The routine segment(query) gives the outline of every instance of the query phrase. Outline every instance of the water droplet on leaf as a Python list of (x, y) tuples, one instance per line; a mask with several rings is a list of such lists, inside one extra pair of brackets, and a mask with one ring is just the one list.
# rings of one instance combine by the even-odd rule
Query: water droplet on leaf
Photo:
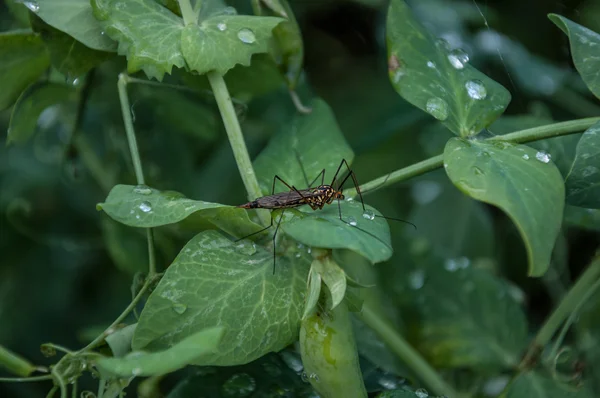
[(182, 314), (187, 310), (187, 305), (180, 303), (174, 303), (172, 306), (173, 309), (176, 313), (181, 315)]
[(152, 211), (152, 207), (150, 203), (150, 202), (145, 201), (141, 203), (140, 202), (139, 208), (142, 212), (147, 213), (151, 212)]
[(227, 25), (223, 22), (221, 22), (217, 24), (217, 27), (219, 31), (225, 31), (227, 29)]
[(420, 388), (421, 389), (418, 389), (414, 392), (417, 397), (420, 398), (425, 398), (429, 397), (429, 393), (424, 389)]
[(39, 11), (40, 7), (38, 3), (34, 1), (25, 1), (21, 4), (23, 4), (31, 11), (35, 13), (36, 13)]
[(474, 165), (473, 170), (476, 175), (483, 175), (484, 173), (484, 171), (483, 170), (476, 166), (475, 167)]
[(536, 159), (543, 163), (549, 163), (549, 162), (551, 158), (550, 154), (547, 153), (543, 151), (538, 151), (536, 154)]
[(369, 210), (365, 210), (363, 214), (363, 218), (367, 219), (368, 220), (373, 220), (375, 219), (375, 215), (373, 211)]
[(455, 49), (450, 52), (447, 57), (452, 66), (456, 69), (459, 70), (463, 69), (468, 62), (469, 61), (469, 57), (467, 53), (463, 50), (461, 49)]
[(432, 68), (430, 69), (434, 69), (436, 68), (436, 64), (435, 63), (431, 61), (427, 61), (427, 67)]
[(525, 160), (529, 160), (529, 156), (526, 154), (525, 154), (521, 157)]
[(429, 99), (426, 103), (426, 111), (434, 117), (439, 120), (443, 121), (447, 119), (448, 115), (448, 106), (446, 102), (442, 99), (438, 97), (434, 97)]
[(481, 81), (477, 80), (470, 80), (465, 83), (465, 87), (470, 98), (477, 100), (485, 99), (487, 95), (487, 91), (485, 87)]
[(223, 396), (228, 397), (244, 397), (248, 396), (253, 393), (256, 387), (256, 383), (254, 379), (249, 375), (245, 373), (242, 373), (234, 375), (230, 378), (223, 384), (221, 389)]
[(133, 376), (137, 376), (141, 375), (142, 371), (142, 369), (140, 368), (133, 368), (132, 370), (132, 374)]
[(425, 274), (423, 270), (416, 270), (409, 275), (409, 282), (410, 286), (412, 289), (417, 290), (423, 287), (424, 285), (425, 278)]
[(357, 221), (354, 217), (350, 216), (347, 220), (348, 224), (352, 225), (350, 226), (355, 226), (357, 225)]
[(134, 193), (142, 195), (149, 195), (152, 193), (152, 189), (149, 187), (145, 185), (137, 185), (133, 190)]
[(238, 32), (237, 36), (243, 43), (250, 44), (254, 43), (256, 40), (255, 34), (249, 29), (247, 28), (243, 28)]

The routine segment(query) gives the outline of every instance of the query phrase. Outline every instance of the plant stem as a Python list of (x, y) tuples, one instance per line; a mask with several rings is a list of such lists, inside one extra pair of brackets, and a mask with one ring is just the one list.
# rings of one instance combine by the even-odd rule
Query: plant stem
[[(596, 123), (600, 122), (600, 117), (593, 117), (551, 124), (518, 131), (503, 135), (492, 137), (485, 140), (491, 142), (504, 141), (516, 143), (524, 143), (571, 134), (577, 133), (590, 127)], [(361, 193), (370, 193), (398, 182), (403, 181), (421, 175), (438, 168), (443, 165), (443, 153), (420, 162), (375, 179), (360, 186)], [(357, 194), (356, 188), (345, 190), (346, 197), (355, 197)]]
[(52, 376), (50, 375), (43, 375), (43, 376), (21, 377), (0, 377), (0, 382), (30, 382), (41, 381), (52, 380)]
[[(213, 70), (207, 74), (210, 83), (217, 102), (234, 155), (240, 174), (250, 199), (254, 199), (263, 196), (254, 172), (238, 119), (234, 108), (225, 82), (222, 76)], [(270, 219), (266, 212), (258, 212), (262, 222), (265, 226), (270, 223)]]
[(530, 369), (536, 362), (544, 346), (549, 342), (556, 331), (565, 320), (578, 306), (587, 293), (600, 277), (600, 255), (596, 257), (580, 277), (539, 330), (537, 334), (531, 343), (528, 350), (520, 364), (518, 369), (525, 370)]
[(124, 121), (127, 138), (134, 167), (137, 183), (142, 186), (145, 183), (139, 151), (135, 135), (131, 113), (131, 108), (127, 93), (128, 75), (121, 73), (118, 79), (118, 91), (121, 104), (121, 108)]
[(365, 303), (362, 308), (361, 312), (357, 314), (362, 320), (367, 325), (378, 334), (394, 353), (422, 379), (429, 389), (430, 389), (437, 395), (444, 395), (453, 398), (459, 397), (458, 392), (454, 388), (444, 381), (441, 377), (425, 360), (386, 320), (382, 318)]
[[(185, 25), (195, 24), (197, 23), (196, 16), (193, 9), (190, 4), (189, 0), (178, 0), (179, 5)], [(202, 0), (196, 0), (200, 2)]]

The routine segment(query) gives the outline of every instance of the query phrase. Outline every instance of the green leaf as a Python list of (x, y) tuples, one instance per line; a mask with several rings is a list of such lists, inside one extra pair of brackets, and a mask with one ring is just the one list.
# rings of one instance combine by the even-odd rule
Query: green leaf
[(26, 87), (36, 80), (43, 71), (48, 67), (50, 62), (48, 55), (42, 41), (39, 36), (31, 32), (19, 31), (8, 32), (0, 33), (0, 79), (3, 83), (0, 92), (0, 110), (4, 109), (10, 106)]
[(600, 98), (600, 59), (597, 55), (600, 44), (600, 34), (586, 28), (562, 16), (555, 14), (548, 14), (549, 19), (563, 31), (569, 38), (573, 61), (577, 70), (590, 90), (596, 97)]
[(415, 294), (416, 320), (408, 322), (411, 326), (416, 345), (430, 360), (434, 366), (445, 368), (480, 368), (494, 371), (511, 368), (518, 365), (527, 342), (527, 323), (525, 315), (519, 304), (510, 296), (509, 285), (487, 271), (470, 267), (453, 268), (447, 267), (441, 268), (439, 261), (415, 270), (407, 277), (410, 289)]
[(560, 229), (564, 205), (564, 187), (560, 173), (554, 164), (541, 153), (525, 146), (501, 142), (491, 143), (480, 141), (470, 141), (454, 138), (447, 143), (444, 152), (444, 166), (449, 177), (455, 186), (468, 195), (476, 199), (499, 207), (511, 218), (519, 230), (524, 241), (528, 254), (530, 276), (541, 276), (548, 268), (552, 251)]
[(115, 265), (119, 269), (133, 276), (137, 273), (146, 271), (148, 267), (148, 255), (147, 240), (144, 234), (140, 234), (133, 230), (109, 218), (103, 218), (101, 225), (102, 229), (104, 243), (107, 251)]
[(161, 191), (145, 186), (115, 185), (104, 202), (97, 205), (98, 210), (102, 210), (115, 220), (129, 226), (136, 227), (150, 228), (180, 222), (196, 212), (201, 212), (197, 217), (210, 223), (235, 236), (243, 236), (259, 230), (260, 226), (250, 221), (246, 210), (221, 204), (192, 200), (175, 191)]
[(448, 50), (446, 41), (436, 41), (416, 20), (403, 0), (392, 0), (388, 14), (387, 23), (388, 63), (389, 75), (393, 86), (400, 95), (410, 103), (427, 112), (439, 120), (454, 133), (463, 137), (477, 134), (503, 113), (510, 100), (510, 93), (502, 86), (468, 64), (468, 56), (460, 49)]
[(110, 348), (114, 357), (122, 357), (131, 351), (131, 343), (137, 324), (132, 324), (119, 329), (108, 335), (105, 339)]
[(173, 263), (168, 268), (159, 284), (150, 296), (142, 313), (133, 340), (134, 349), (148, 348), (154, 350), (172, 346), (191, 334), (210, 326), (216, 325), (225, 327), (225, 333), (217, 351), (194, 363), (203, 365), (230, 365), (247, 363), (272, 351), (278, 351), (297, 339), (304, 302), (308, 266), (307, 262), (291, 264), (286, 257), (278, 257), (276, 271), (273, 275), (273, 260), (272, 253), (247, 241), (233, 243), (215, 231), (204, 231), (187, 243)]
[(14, 374), (21, 377), (25, 377), (28, 376), (36, 370), (36, 366), (30, 363), (28, 360), (0, 345), (0, 367), (5, 369)]
[(76, 92), (72, 87), (56, 83), (40, 82), (30, 86), (21, 94), (12, 110), (8, 131), (7, 144), (13, 143), (22, 144), (28, 141), (35, 134), (38, 119), (41, 113), (49, 107), (57, 104), (74, 101)]
[(509, 385), (500, 397), (503, 398), (592, 398), (592, 395), (584, 388), (577, 389), (571, 386), (554, 379), (551, 375), (546, 375), (540, 372), (529, 371), (521, 374), (514, 380)]
[(575, 160), (565, 182), (567, 194), (566, 198), (567, 202), (571, 205), (582, 207), (600, 209), (600, 122), (587, 129), (582, 136), (577, 145), (576, 155)]
[(133, 73), (143, 69), (147, 76), (162, 80), (165, 73), (170, 73), (173, 66), (180, 68), (184, 67), (185, 63), (180, 44), (181, 34), (184, 28), (183, 20), (164, 7), (151, 0), (92, 0), (92, 5), (95, 17), (100, 20), (107, 34), (118, 42), (118, 54), (127, 56), (128, 64), (128, 72)]
[[(89, 0), (38, 0), (25, 3), (32, 4), (31, 10), (48, 24), (74, 38), (89, 48), (102, 51), (109, 51), (114, 52), (117, 44), (104, 34), (101, 24), (95, 19), (92, 11), (92, 7)], [(38, 6), (33, 9), (34, 5)]]
[(323, 282), (328, 288), (331, 295), (331, 299), (332, 309), (339, 305), (344, 298), (346, 291), (346, 276), (343, 270), (328, 256), (321, 259), (315, 259), (312, 264), (311, 269), (320, 275)]
[(91, 69), (114, 56), (114, 53), (103, 51), (99, 51), (91, 49), (67, 34), (47, 24), (40, 18), (32, 14), (31, 19), (32, 27), (35, 32), (40, 34), (49, 52), (52, 64), (57, 71), (66, 76), (67, 82), (75, 84), (75, 82)]
[[(360, 254), (373, 263), (377, 263), (388, 260), (392, 256), (393, 250), (391, 244), (389, 227), (386, 221), (377, 210), (365, 204), (366, 210), (363, 214), (362, 205), (357, 201), (341, 201), (339, 205), (335, 202), (320, 210), (314, 211), (307, 206), (303, 207), (301, 212), (295, 212), (296, 217), (288, 221), (282, 221), (281, 228), (285, 233), (294, 239), (308, 246), (315, 247), (337, 249), (348, 249)], [(340, 221), (340, 209), (343, 217)], [(370, 219), (371, 214), (376, 216)]]
[(565, 221), (567, 224), (593, 231), (600, 231), (600, 209), (587, 209), (579, 207), (571, 206), (567, 205), (565, 208)]
[(302, 319), (306, 319), (307, 317), (312, 315), (316, 310), (321, 291), (321, 285), (322, 279), (320, 273), (316, 272), (311, 266), (311, 270), (309, 272), (308, 285), (307, 289), (308, 291)]
[(183, 54), (189, 68), (199, 74), (204, 74), (210, 71), (216, 71), (223, 75), (237, 64), (249, 66), (252, 55), (267, 52), (273, 28), (283, 21), (283, 18), (228, 15), (216, 15), (201, 21), (199, 25), (191, 24), (185, 27), (182, 34), (181, 43)]
[[(326, 171), (324, 179), (325, 184), (330, 183), (343, 158), (351, 165), (354, 154), (341, 132), (332, 110), (326, 102), (320, 99), (315, 99), (311, 105), (312, 111), (309, 115), (297, 114), (291, 122), (279, 133), (270, 140), (268, 146), (262, 151), (253, 164), (262, 190), (265, 195), (272, 193), (273, 177), (277, 175), (289, 184), (295, 186), (299, 189), (307, 188), (307, 178), (309, 184), (324, 168)], [(288, 191), (288, 188), (279, 183), (275, 187), (275, 192)], [(301, 169), (303, 168), (306, 174), (306, 180)], [(342, 166), (342, 172), (347, 171)]]
[(144, 352), (133, 352), (122, 358), (102, 358), (97, 361), (97, 366), (103, 371), (120, 377), (143, 376), (154, 376), (166, 374), (182, 368), (189, 364), (215, 352), (224, 332), (223, 327), (211, 327), (199, 331), (188, 336), (170, 348), (163, 351), (150, 353)]

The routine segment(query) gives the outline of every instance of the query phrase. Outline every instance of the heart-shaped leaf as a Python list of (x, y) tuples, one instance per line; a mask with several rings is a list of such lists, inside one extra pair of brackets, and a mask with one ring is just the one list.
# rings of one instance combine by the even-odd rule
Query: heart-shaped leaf
[(216, 351), (219, 343), (223, 335), (223, 327), (211, 327), (192, 334), (165, 350), (151, 353), (145, 352), (133, 352), (121, 358), (102, 358), (97, 360), (97, 365), (100, 370), (119, 377), (144, 376), (154, 376), (163, 375), (179, 369), (198, 360), (203, 356), (208, 355)]
[(387, 21), (388, 61), (389, 74), (393, 86), (400, 95), (410, 103), (427, 112), (439, 120), (454, 133), (463, 137), (477, 134), (503, 113), (511, 98), (509, 92), (502, 86), (474, 68), (468, 62), (468, 55), (461, 49), (449, 49), (447, 43), (440, 40), (436, 41), (416, 20), (403, 0), (392, 0), (389, 8)]
[(600, 34), (584, 27), (562, 16), (555, 14), (549, 14), (549, 19), (561, 29), (569, 38), (573, 61), (577, 70), (590, 90), (596, 97), (600, 98), (600, 57), (598, 57), (598, 48), (600, 45)]
[(582, 207), (600, 209), (600, 122), (587, 129), (581, 137), (577, 146), (576, 155), (575, 160), (565, 182), (567, 191), (567, 202), (571, 205)]
[(447, 174), (455, 186), (468, 195), (474, 198), (501, 208), (513, 221), (519, 230), (526, 246), (529, 263), (529, 275), (534, 276), (543, 276), (549, 265), (552, 251), (561, 226), (564, 203), (564, 185), (559, 171), (546, 154), (522, 145), (516, 145), (503, 142), (490, 143), (482, 141), (470, 141), (454, 138), (448, 141), (444, 151), (444, 164)]
[(273, 260), (272, 253), (248, 241), (233, 243), (215, 231), (204, 231), (189, 241), (168, 269), (160, 282), (149, 298), (139, 320), (133, 342), (134, 349), (164, 349), (205, 328), (216, 325), (225, 327), (225, 334), (216, 352), (194, 363), (205, 365), (231, 365), (247, 363), (272, 351), (279, 351), (297, 338), (303, 307), (309, 265), (307, 261), (297, 261), (292, 265), (286, 257), (278, 257), (276, 271), (273, 275)]

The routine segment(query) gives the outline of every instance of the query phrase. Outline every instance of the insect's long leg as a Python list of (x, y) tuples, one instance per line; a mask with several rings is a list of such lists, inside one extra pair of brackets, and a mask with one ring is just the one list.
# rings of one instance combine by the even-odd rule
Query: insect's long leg
[(312, 188), (312, 187), (317, 180), (318, 180), (319, 176), (321, 177), (321, 185), (323, 185), (324, 181), (325, 169), (323, 169), (311, 183), (312, 184), (308, 185), (308, 188)]
[(276, 238), (281, 222), (282, 219), (285, 212), (284, 208), (278, 220), (277, 225), (272, 239), (273, 241), (273, 274), (275, 274), (276, 256)]

